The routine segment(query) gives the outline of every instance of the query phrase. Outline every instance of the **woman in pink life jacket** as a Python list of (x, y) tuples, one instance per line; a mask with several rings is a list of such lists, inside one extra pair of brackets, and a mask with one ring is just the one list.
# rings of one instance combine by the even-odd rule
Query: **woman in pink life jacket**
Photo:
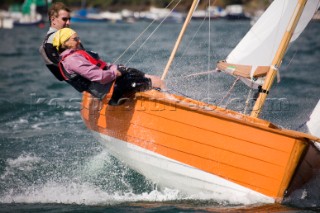
[(164, 88), (164, 83), (159, 77), (148, 75), (138, 70), (113, 64), (108, 64), (84, 50), (82, 48), (80, 39), (75, 31), (69, 28), (64, 28), (57, 31), (53, 39), (53, 45), (57, 50), (60, 55), (59, 68), (61, 74), (65, 80), (80, 92), (86, 91), (90, 93), (94, 96), (101, 99), (112, 90), (113, 92), (112, 97), (108, 104), (115, 105), (119, 104), (119, 101), (124, 95), (135, 92), (148, 90), (154, 88)]

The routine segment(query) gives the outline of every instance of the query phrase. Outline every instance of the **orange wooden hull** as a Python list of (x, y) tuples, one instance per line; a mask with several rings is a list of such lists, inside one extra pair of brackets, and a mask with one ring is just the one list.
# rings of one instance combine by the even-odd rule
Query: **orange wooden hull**
[(109, 106), (106, 100), (100, 101), (92, 98), (90, 94), (84, 92), (81, 113), (84, 121), (88, 128), (94, 131), (135, 145), (144, 149), (166, 157), (222, 178), (272, 198), (278, 201), (282, 200), (294, 176), (296, 170), (312, 144), (309, 140), (295, 132), (282, 130), (276, 127), (269, 122), (224, 109), (211, 105), (177, 96), (156, 91), (149, 91), (136, 94), (135, 98), (129, 100), (119, 106)]

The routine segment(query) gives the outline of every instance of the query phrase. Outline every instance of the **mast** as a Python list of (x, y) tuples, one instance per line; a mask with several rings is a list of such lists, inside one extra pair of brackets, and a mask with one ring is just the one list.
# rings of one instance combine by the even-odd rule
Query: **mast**
[(290, 41), (292, 37), (294, 31), (298, 23), (305, 6), (308, 0), (299, 0), (293, 14), (286, 31), (283, 37), (279, 47), (273, 60), (261, 90), (253, 108), (251, 114), (252, 117), (258, 117), (266, 100), (268, 94), (271, 87), (276, 76), (282, 60), (287, 49)]
[(161, 80), (164, 80), (171, 65), (176, 53), (181, 42), (182, 38), (189, 23), (192, 17), (193, 13), (197, 7), (198, 4), (200, 0), (193, 0), (193, 2), (190, 9), (188, 14), (186, 18), (183, 26), (176, 42), (174, 48), (172, 52), (165, 68), (163, 74), (161, 78)]

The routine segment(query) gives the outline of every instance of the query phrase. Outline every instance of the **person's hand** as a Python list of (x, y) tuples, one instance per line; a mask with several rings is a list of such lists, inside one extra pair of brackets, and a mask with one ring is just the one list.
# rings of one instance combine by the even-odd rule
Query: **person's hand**
[(116, 70), (115, 74), (116, 72), (116, 77), (118, 77), (122, 76), (122, 74), (119, 70)]
[(119, 72), (120, 72), (122, 76), (126, 74), (125, 73), (129, 72), (128, 71), (128, 68), (123, 65), (118, 65), (117, 68)]
[(162, 80), (161, 79), (161, 78), (157, 76), (151, 75), (146, 74), (145, 77), (150, 78), (152, 83), (152, 87), (154, 88), (158, 88), (162, 90), (162, 91), (166, 91), (167, 89), (165, 82)]

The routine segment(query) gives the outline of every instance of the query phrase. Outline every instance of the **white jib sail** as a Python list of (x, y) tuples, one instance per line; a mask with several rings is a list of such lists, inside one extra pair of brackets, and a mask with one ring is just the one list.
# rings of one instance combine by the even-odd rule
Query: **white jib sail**
[(307, 126), (310, 133), (315, 136), (320, 138), (320, 100), (319, 100), (310, 117), (310, 120), (307, 122)]
[[(254, 67), (261, 66), (270, 66), (273, 60), (288, 25), (296, 7), (298, 0), (275, 0), (269, 7), (256, 23), (228, 56), (226, 60), (229, 63), (245, 65), (250, 65)], [(301, 33), (307, 25), (320, 5), (320, 0), (308, 0), (296, 29), (291, 40), (294, 41)]]

